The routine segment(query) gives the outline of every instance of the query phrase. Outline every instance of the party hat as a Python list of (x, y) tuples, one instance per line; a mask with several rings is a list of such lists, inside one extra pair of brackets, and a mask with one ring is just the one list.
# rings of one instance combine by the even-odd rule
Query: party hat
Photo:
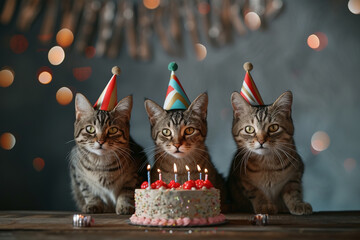
[(172, 62), (168, 64), (168, 68), (171, 72), (170, 80), (169, 83), (163, 108), (166, 110), (177, 110), (181, 109), (185, 110), (189, 107), (190, 103), (191, 103), (184, 90), (175, 73), (178, 67), (176, 63)]
[(241, 94), (246, 101), (252, 105), (264, 105), (263, 101), (259, 92), (250, 74), (250, 72), (253, 68), (253, 66), (250, 62), (246, 62), (243, 66), (246, 72), (244, 80), (240, 94)]
[(117, 102), (117, 93), (116, 76), (120, 75), (121, 71), (119, 67), (115, 66), (112, 69), (112, 71), (113, 75), (106, 86), (99, 98), (94, 105), (94, 108), (98, 110), (110, 111), (116, 106)]

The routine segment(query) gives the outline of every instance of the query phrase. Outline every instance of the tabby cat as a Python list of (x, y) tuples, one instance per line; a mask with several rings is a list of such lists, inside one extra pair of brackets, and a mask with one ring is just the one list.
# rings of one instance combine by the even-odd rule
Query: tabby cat
[(302, 177), (304, 170), (304, 165), (301, 158), (297, 152), (293, 138), (294, 128), (291, 116), (292, 93), (289, 90), (280, 96), (272, 105), (264, 106), (252, 106), (247, 102), (243, 98), (237, 91), (232, 94), (231, 99), (234, 114), (232, 132), (238, 148), (231, 167), (228, 180), (229, 193), (233, 204), (234, 210), (247, 211), (253, 211), (256, 213), (263, 213), (274, 214), (280, 212), (289, 212), (295, 215), (303, 215), (312, 213), (312, 208), (310, 204), (303, 201), (302, 190)]
[[(203, 172), (206, 167), (209, 174), (209, 179), (213, 184), (217, 188), (224, 192), (224, 180), (212, 163), (205, 142), (207, 131), (207, 115), (208, 95), (204, 93), (198, 96), (191, 104), (187, 110), (165, 110), (153, 101), (149, 100), (145, 100), (145, 106), (151, 125), (151, 135), (155, 144), (155, 163), (152, 169), (151, 175), (154, 180), (158, 179), (157, 169), (162, 170), (162, 179), (167, 183), (174, 179), (174, 162), (177, 166), (178, 176), (178, 182), (182, 184), (187, 180), (187, 173), (185, 165), (189, 166), (191, 179), (194, 180), (199, 179), (199, 175), (196, 164), (201, 167)], [(204, 172), (202, 176), (204, 180)]]
[(132, 140), (129, 133), (129, 124), (132, 106), (132, 96), (126, 97), (120, 101), (112, 111), (95, 110), (84, 95), (77, 93), (75, 100), (76, 120), (74, 124), (75, 129), (74, 134), (76, 145), (72, 150), (70, 156), (70, 171), (72, 192), (78, 208), (82, 211), (88, 213), (116, 212), (118, 214), (128, 214), (134, 211), (134, 189), (141, 184), (142, 178), (146, 173), (146, 168), (141, 172), (138, 171), (142, 165), (145, 165), (146, 159), (141, 147)]

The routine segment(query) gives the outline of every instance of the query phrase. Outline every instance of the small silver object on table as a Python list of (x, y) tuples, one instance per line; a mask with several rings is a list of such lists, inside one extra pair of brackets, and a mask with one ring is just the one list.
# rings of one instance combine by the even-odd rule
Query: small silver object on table
[(252, 216), (250, 221), (252, 225), (256, 225), (261, 226), (268, 225), (268, 214), (257, 214), (253, 216)]
[(89, 215), (85, 216), (80, 214), (74, 214), (73, 217), (73, 226), (76, 227), (89, 227), (94, 223), (94, 219)]

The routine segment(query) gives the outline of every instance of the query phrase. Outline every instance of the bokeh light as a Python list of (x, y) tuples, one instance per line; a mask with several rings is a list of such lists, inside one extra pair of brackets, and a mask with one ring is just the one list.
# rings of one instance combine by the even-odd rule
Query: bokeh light
[(52, 74), (50, 72), (46, 71), (42, 71), (39, 75), (38, 77), (38, 81), (43, 84), (49, 84), (52, 80)]
[(77, 79), (79, 81), (84, 81), (86, 80), (91, 76), (92, 72), (92, 68), (90, 67), (80, 67), (76, 68), (73, 68), (73, 74), (76, 80)]
[(314, 150), (318, 152), (324, 151), (325, 150), (329, 147), (330, 143), (330, 138), (326, 132), (320, 131), (318, 131), (314, 133), (311, 139), (311, 145)]
[(86, 47), (85, 52), (85, 56), (90, 59), (94, 57), (96, 52), (96, 51), (95, 47), (91, 46), (87, 46), (89, 47)]
[(14, 53), (19, 54), (23, 53), (27, 49), (29, 45), (28, 41), (24, 35), (15, 35), (11, 37), (10, 42), (10, 48)]
[(42, 158), (38, 157), (36, 158), (34, 158), (33, 161), (33, 166), (35, 170), (39, 172), (42, 171), (45, 165), (45, 161)]
[(65, 53), (62, 47), (58, 46), (55, 46), (49, 50), (48, 57), (49, 62), (53, 65), (58, 65), (62, 63), (64, 61), (65, 57)]
[(13, 83), (14, 79), (14, 71), (10, 68), (6, 67), (0, 71), (0, 87), (8, 87)]
[(312, 34), (308, 37), (307, 42), (308, 46), (313, 49), (317, 51), (321, 51), (322, 50), (326, 47), (328, 43), (328, 39), (326, 35), (325, 34), (321, 32), (317, 32), (317, 33)]
[(205, 59), (207, 55), (207, 50), (205, 46), (202, 44), (198, 43), (196, 44), (195, 45), (195, 50), (198, 62), (199, 61), (201, 61)]
[(346, 159), (345, 159), (344, 163), (344, 167), (347, 172), (351, 172), (356, 166), (356, 160), (352, 158), (348, 158)]
[(15, 146), (16, 140), (13, 134), (6, 132), (8, 133), (3, 133), (0, 138), (0, 145), (3, 149), (8, 150), (10, 150)]
[(66, 28), (63, 28), (58, 32), (56, 36), (56, 40), (59, 45), (60, 46), (64, 48), (68, 47), (72, 44), (74, 39), (74, 35), (73, 35), (72, 31)]
[(153, 9), (157, 8), (160, 4), (160, 0), (143, 0), (143, 3), (145, 7), (149, 9)]
[(356, 14), (360, 14), (360, 0), (349, 0), (348, 5), (348, 7), (351, 13)]
[(211, 8), (210, 9), (210, 4), (206, 2), (200, 2), (198, 5), (198, 10), (200, 14), (205, 15), (209, 13)]
[(63, 87), (59, 89), (56, 94), (56, 98), (57, 102), (61, 105), (67, 105), (71, 102), (73, 98), (73, 94), (71, 90), (70, 89), (66, 87)]
[(260, 28), (261, 24), (261, 20), (258, 14), (254, 12), (250, 12), (246, 13), (246, 14), (244, 18), (245, 22), (245, 23), (249, 29), (254, 31)]

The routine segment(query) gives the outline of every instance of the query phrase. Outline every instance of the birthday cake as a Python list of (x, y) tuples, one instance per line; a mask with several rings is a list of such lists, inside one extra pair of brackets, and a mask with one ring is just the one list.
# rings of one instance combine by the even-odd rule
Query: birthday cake
[(149, 187), (147, 186), (147, 182), (143, 182), (142, 189), (135, 189), (135, 213), (131, 216), (130, 220), (132, 224), (154, 226), (190, 226), (209, 225), (223, 223), (225, 220), (225, 216), (221, 214), (220, 205), (220, 191), (214, 188), (208, 180), (205, 181), (199, 180), (194, 181), (192, 180), (185, 182), (181, 187), (179, 183), (172, 181), (167, 185), (163, 182), (158, 180)]

